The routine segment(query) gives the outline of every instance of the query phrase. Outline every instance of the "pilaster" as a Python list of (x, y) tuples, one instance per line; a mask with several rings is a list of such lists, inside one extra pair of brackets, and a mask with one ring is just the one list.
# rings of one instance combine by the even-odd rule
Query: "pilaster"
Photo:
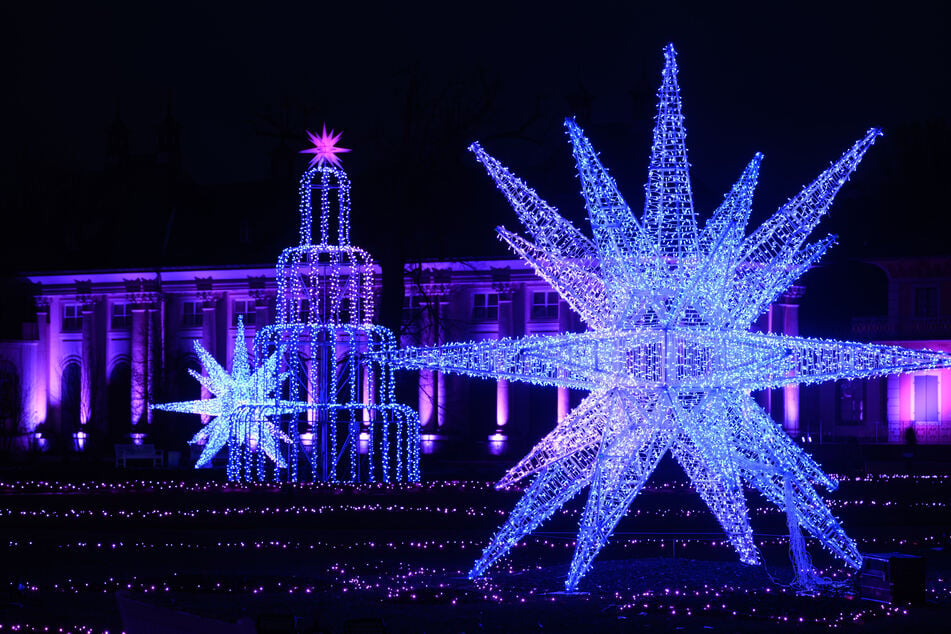
[(38, 406), (37, 418), (40, 423), (47, 423), (47, 426), (52, 426), (50, 406), (50, 379), (51, 375), (50, 368), (50, 301), (48, 297), (38, 296), (34, 298), (38, 341), (36, 362), (35, 366), (38, 370), (35, 377), (35, 388), (41, 395)]
[[(494, 289), (498, 294), (499, 298), (498, 311), (498, 323), (497, 338), (501, 339), (511, 337), (513, 333), (513, 300), (514, 290), (511, 284), (507, 282), (499, 282), (494, 285)], [(510, 390), (509, 381), (501, 379), (497, 381), (496, 398), (496, 428), (493, 436), (506, 435), (510, 414)]]

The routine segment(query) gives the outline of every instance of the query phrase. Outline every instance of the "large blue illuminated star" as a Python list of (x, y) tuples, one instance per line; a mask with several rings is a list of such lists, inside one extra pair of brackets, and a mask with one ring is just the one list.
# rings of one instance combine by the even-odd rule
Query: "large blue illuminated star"
[(261, 449), (278, 467), (287, 467), (279, 446), (280, 441), (290, 442), (289, 438), (266, 417), (301, 411), (306, 404), (279, 400), (272, 397), (281, 380), (277, 372), (277, 354), (273, 355), (252, 373), (246, 345), (243, 321), (240, 317), (233, 350), (232, 373), (226, 372), (213, 356), (196, 341), (194, 347), (207, 376), (189, 369), (189, 373), (215, 396), (214, 398), (152, 405), (152, 408), (174, 412), (200, 414), (214, 417), (190, 439), (189, 444), (206, 444), (195, 465), (197, 469), (209, 463), (224, 446), (233, 443)]
[(501, 487), (531, 475), (535, 479), (469, 574), (477, 577), (583, 488), (590, 488), (566, 585), (573, 591), (666, 451), (678, 461), (746, 564), (759, 563), (743, 489), (744, 483), (787, 512), (792, 541), (798, 539), (800, 525), (851, 566), (860, 567), (862, 555), (813, 488), (818, 483), (831, 490), (837, 486), (755, 401), (750, 391), (846, 378), (854, 379), (951, 365), (949, 355), (886, 346), (821, 340), (748, 332), (755, 320), (818, 259), (835, 240), (831, 236), (806, 244), (809, 236), (880, 131), (872, 128), (816, 179), (749, 235), (745, 234), (761, 157), (757, 153), (701, 230), (692, 201), (674, 48), (668, 45), (651, 152), (644, 213), (636, 217), (580, 129), (572, 120), (566, 121), (593, 235), (583, 234), (477, 144), (471, 147), (516, 211), (530, 239), (499, 227), (500, 237), (538, 272), (587, 323), (588, 332), (403, 349), (396, 355), (396, 365), (590, 390), (589, 395), (502, 478)]

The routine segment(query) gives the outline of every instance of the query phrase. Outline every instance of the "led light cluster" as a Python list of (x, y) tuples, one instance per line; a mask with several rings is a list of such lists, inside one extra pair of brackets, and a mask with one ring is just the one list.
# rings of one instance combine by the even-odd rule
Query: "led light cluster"
[(395, 365), (591, 390), (589, 396), (500, 481), (504, 487), (532, 474), (535, 479), (469, 574), (476, 578), (583, 488), (590, 487), (565, 588), (573, 591), (666, 451), (680, 463), (745, 564), (758, 563), (743, 486), (750, 485), (787, 513), (796, 565), (803, 569), (809, 565), (801, 549), (801, 526), (850, 565), (859, 568), (862, 556), (814, 489), (816, 483), (833, 490), (836, 486), (749, 395), (751, 390), (793, 384), (866, 377), (951, 366), (951, 356), (934, 352), (747, 332), (759, 315), (826, 251), (833, 237), (809, 244), (805, 242), (880, 131), (872, 128), (815, 180), (750, 235), (745, 236), (761, 155), (757, 154), (701, 230), (694, 214), (674, 48), (667, 46), (642, 217), (636, 216), (575, 121), (566, 121), (594, 239), (588, 238), (477, 144), (470, 147), (514, 208), (531, 239), (500, 228), (500, 237), (552, 285), (589, 326), (589, 332), (402, 349), (391, 359)]
[[(288, 449), (287, 480), (356, 481), (419, 481), (419, 417), (409, 407), (396, 403), (394, 373), (385, 360), (396, 350), (395, 336), (386, 328), (373, 324), (376, 265), (366, 252), (350, 244), (350, 181), (343, 169), (323, 162), (304, 173), (300, 186), (300, 246), (284, 250), (277, 263), (277, 323), (260, 329), (255, 338), (255, 352), (260, 359), (277, 354), (279, 372), (286, 373), (286, 398), (304, 405), (306, 415), (286, 417), (286, 432), (293, 440)], [(313, 193), (319, 192), (320, 218), (320, 244), (312, 244)], [(330, 237), (334, 220), (338, 244), (332, 244)], [(307, 465), (307, 473), (300, 473), (300, 465)]]

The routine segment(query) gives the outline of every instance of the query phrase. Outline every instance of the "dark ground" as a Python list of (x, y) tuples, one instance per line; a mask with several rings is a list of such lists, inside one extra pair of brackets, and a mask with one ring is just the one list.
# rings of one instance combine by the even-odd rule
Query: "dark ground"
[[(483, 482), (430, 482), (414, 486), (359, 486), (230, 487), (211, 481), (222, 473), (131, 471), (71, 481), (41, 482), (31, 470), (6, 471), (0, 484), (0, 622), (5, 630), (121, 631), (115, 593), (227, 622), (250, 616), (265, 627), (268, 616), (297, 616), (301, 631), (341, 632), (382, 625), (386, 632), (636, 631), (647, 628), (692, 631), (774, 631), (837, 628), (867, 631), (934, 630), (951, 615), (951, 559), (946, 550), (951, 522), (951, 478), (941, 475), (844, 477), (838, 492), (825, 496), (863, 552), (898, 551), (926, 556), (928, 564), (928, 602), (925, 606), (893, 607), (854, 598), (849, 591), (817, 597), (798, 597), (781, 585), (791, 580), (783, 516), (750, 494), (751, 516), (767, 566), (751, 567), (739, 565), (702, 501), (666, 467), (637, 501), (575, 595), (559, 595), (571, 556), (581, 500), (575, 500), (482, 580), (470, 581), (464, 575), (519, 496), (517, 491), (497, 491)], [(809, 542), (818, 569), (849, 584), (851, 576)]]

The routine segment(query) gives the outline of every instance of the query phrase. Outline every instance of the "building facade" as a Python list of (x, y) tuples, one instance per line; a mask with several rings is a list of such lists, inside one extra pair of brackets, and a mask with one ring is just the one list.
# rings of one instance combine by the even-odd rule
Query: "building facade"
[(196, 341), (229, 368), (232, 341), (240, 315), (250, 333), (272, 321), (276, 289), (273, 267), (243, 267), (239, 268), (173, 269), (159, 272), (119, 271), (39, 274), (26, 276), (35, 291), (35, 320), (24, 325), (24, 339), (0, 342), (0, 367), (19, 392), (19, 408), (3, 421), (6, 441), (16, 448), (83, 450), (90, 444), (151, 440), (171, 445), (197, 430), (197, 417), (171, 429), (155, 427), (151, 403), (210, 396), (188, 375), (188, 369), (202, 371), (193, 347)]
[[(201, 370), (193, 349), (196, 340), (228, 368), (238, 317), (242, 316), (250, 338), (257, 329), (273, 322), (276, 285), (272, 266), (36, 274), (27, 276), (35, 291), (35, 320), (25, 325), (23, 339), (0, 342), (0, 412), (6, 444), (21, 450), (75, 450), (146, 438), (163, 446), (181, 445), (199, 426), (198, 416), (167, 417), (148, 408), (151, 403), (198, 398), (202, 390), (186, 370)], [(401, 345), (428, 345), (584, 330), (584, 325), (562, 299), (521, 260), (430, 262), (407, 265), (403, 273), (403, 306), (399, 337)], [(900, 376), (799, 387), (794, 385), (758, 394), (760, 402), (793, 437), (808, 443), (851, 440), (884, 443), (951, 443), (951, 370), (937, 370)], [(426, 370), (399, 373), (399, 401), (418, 406), (424, 451), (439, 451), (441, 447), (468, 447), (472, 452), (518, 450), (537, 441), (584, 396), (578, 391), (462, 377)], [(940, 301), (951, 296), (951, 257), (874, 261), (888, 275), (888, 316), (852, 320), (855, 339), (951, 352), (951, 301)], [(798, 307), (805, 289), (794, 286), (764, 314), (757, 326), (760, 331), (797, 335), (799, 330)]]
[[(522, 260), (432, 262), (410, 265), (404, 270), (401, 345), (427, 345), (455, 341), (476, 341), (583, 331), (586, 326), (564, 300)], [(492, 381), (423, 370), (413, 373), (425, 451), (427, 442), (463, 442), (470, 446), (486, 443), (493, 454), (508, 448), (518, 451), (532, 445), (580, 402), (585, 392), (563, 388), (543, 387), (501, 380)], [(798, 335), (798, 307), (804, 288), (793, 287), (758, 320), (758, 331)], [(761, 404), (795, 437), (799, 432), (799, 386), (793, 385), (760, 394)], [(413, 402), (408, 394), (403, 394), (403, 402)]]
[[(838, 383), (835, 395), (826, 390), (825, 400), (835, 400), (837, 432), (839, 436), (853, 436), (866, 441), (896, 443), (951, 444), (951, 370), (941, 369), (876, 379)], [(856, 338), (911, 348), (951, 352), (951, 257), (920, 257), (874, 260), (869, 262), (885, 272), (888, 287), (887, 316), (853, 319), (852, 330)]]

